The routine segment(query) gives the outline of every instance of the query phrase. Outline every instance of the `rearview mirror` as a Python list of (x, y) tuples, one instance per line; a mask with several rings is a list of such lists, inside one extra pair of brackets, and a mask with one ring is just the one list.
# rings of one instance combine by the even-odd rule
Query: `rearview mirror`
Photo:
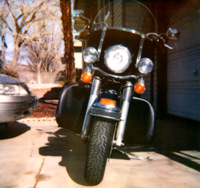
[(171, 40), (177, 40), (178, 34), (179, 36), (179, 31), (175, 28), (169, 28), (166, 33), (167, 38), (169, 38)]
[(87, 21), (87, 24), (90, 24), (90, 19), (88, 18), (83, 15), (84, 13), (85, 12), (81, 9), (75, 9), (75, 11), (74, 9), (72, 14), (74, 19), (81, 19)]
[(72, 13), (73, 18), (76, 18), (74, 19), (79, 18), (80, 18), (80, 16), (84, 14), (84, 11), (81, 9), (76, 9), (74, 10), (73, 11), (73, 15)]
[(74, 19), (74, 35), (76, 39), (83, 39), (83, 36), (86, 36), (88, 33), (88, 29), (90, 26), (90, 19), (89, 19), (83, 15), (84, 13), (84, 11), (80, 9), (77, 9), (73, 11), (72, 15)]

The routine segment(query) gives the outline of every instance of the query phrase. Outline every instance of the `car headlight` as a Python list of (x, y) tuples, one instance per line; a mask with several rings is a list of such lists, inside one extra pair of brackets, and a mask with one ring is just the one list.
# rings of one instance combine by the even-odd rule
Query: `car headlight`
[(137, 67), (140, 73), (145, 75), (151, 72), (153, 68), (153, 61), (152, 63), (151, 59), (147, 58), (143, 58), (138, 62)]
[(84, 50), (83, 51), (83, 58), (84, 62), (89, 64), (92, 63), (96, 62), (98, 58), (98, 54), (97, 50), (93, 47), (89, 47)]
[(22, 86), (18, 85), (4, 84), (0, 84), (0, 95), (27, 95), (28, 93)]
[(128, 49), (125, 47), (121, 45), (115, 45), (111, 47), (106, 51), (104, 58), (105, 65), (106, 65), (108, 69), (116, 73), (120, 73), (124, 72), (128, 68), (131, 63), (132, 57), (131, 59), (131, 55)]

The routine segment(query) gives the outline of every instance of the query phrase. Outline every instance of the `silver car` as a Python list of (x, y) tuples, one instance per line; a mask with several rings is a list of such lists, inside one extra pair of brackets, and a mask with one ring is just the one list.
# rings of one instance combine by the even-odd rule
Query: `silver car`
[(15, 78), (2, 74), (0, 74), (0, 124), (13, 122), (20, 119), (24, 118), (32, 114), (32, 109), (36, 109), (37, 105), (37, 97), (34, 96), (31, 92), (28, 87), (24, 82), (19, 79)]

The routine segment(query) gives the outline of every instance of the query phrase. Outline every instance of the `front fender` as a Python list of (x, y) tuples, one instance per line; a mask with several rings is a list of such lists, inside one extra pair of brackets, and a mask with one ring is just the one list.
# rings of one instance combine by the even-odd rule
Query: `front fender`
[[(107, 93), (101, 93), (96, 100), (92, 106), (91, 105), (90, 114), (92, 116), (101, 117), (103, 118), (110, 119), (114, 120), (119, 121), (121, 116), (120, 108), (117, 105), (117, 97), (114, 95)], [(116, 105), (114, 106), (107, 105), (105, 104), (101, 104), (100, 100), (104, 98), (105, 99), (111, 99), (111, 100), (116, 102)]]
[(71, 84), (66, 86), (63, 90), (60, 97), (59, 103), (57, 107), (56, 116), (56, 120), (59, 126), (73, 131), (80, 134), (82, 126), (86, 110), (90, 93), (90, 88), (82, 86), (81, 86), (77, 83), (74, 84)]
[[(59, 126), (73, 131), (77, 133), (81, 133), (81, 131), (88, 102), (90, 93), (90, 88), (86, 87), (81, 87), (78, 83), (74, 83), (76, 84), (67, 85), (63, 90), (60, 97), (59, 103), (57, 107), (56, 120)], [(133, 97), (130, 103), (129, 113), (128, 114), (127, 123), (124, 136), (124, 143), (143, 143), (151, 138), (153, 133), (154, 125), (154, 112), (151, 104), (147, 101), (141, 98)]]
[(141, 98), (135, 97), (134, 96), (131, 100), (130, 104), (129, 111), (127, 119), (127, 123), (124, 138), (124, 142), (127, 143), (136, 143), (140, 144), (147, 142), (149, 142), (152, 137), (154, 129), (154, 123), (155, 117), (154, 110), (151, 104), (146, 100)]

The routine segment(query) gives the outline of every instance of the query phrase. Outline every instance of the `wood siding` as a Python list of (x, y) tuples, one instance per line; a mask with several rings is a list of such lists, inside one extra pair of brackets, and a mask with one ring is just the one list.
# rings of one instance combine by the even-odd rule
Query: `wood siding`
[(176, 28), (180, 31), (180, 35), (178, 40), (175, 44), (175, 50), (168, 52), (168, 57), (167, 76), (168, 80), (167, 87), (167, 113), (178, 116), (200, 121), (200, 3), (197, 1), (187, 2), (179, 6), (170, 17), (169, 24), (172, 27)]

